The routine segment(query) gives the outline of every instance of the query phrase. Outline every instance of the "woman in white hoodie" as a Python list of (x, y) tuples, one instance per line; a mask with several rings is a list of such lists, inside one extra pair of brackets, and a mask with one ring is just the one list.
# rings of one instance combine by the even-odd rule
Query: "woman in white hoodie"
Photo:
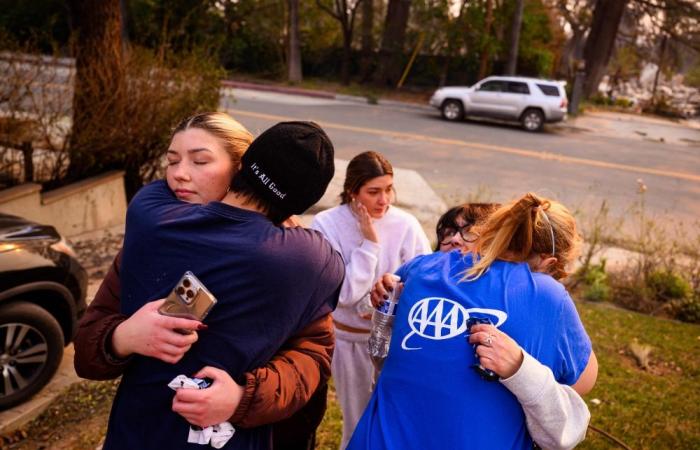
[(373, 285), (382, 274), (393, 271), (416, 256), (431, 253), (429, 241), (416, 218), (391, 204), (395, 199), (392, 165), (378, 152), (367, 151), (356, 156), (348, 164), (340, 206), (318, 213), (311, 226), (323, 233), (335, 249), (341, 253), (346, 265), (346, 276), (342, 286), (337, 308), (333, 314), (336, 336), (336, 346), (332, 362), (332, 372), (339, 401), (343, 414), (343, 433), (341, 449), (345, 447), (369, 399), (374, 370), (368, 354), (367, 343), (369, 338), (371, 305), (369, 295)]

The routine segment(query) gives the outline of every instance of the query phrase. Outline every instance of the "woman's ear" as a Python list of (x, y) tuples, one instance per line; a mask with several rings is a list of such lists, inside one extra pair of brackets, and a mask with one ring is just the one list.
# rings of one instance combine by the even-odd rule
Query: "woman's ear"
[(545, 273), (549, 273), (551, 269), (555, 266), (558, 260), (556, 257), (550, 255), (542, 254), (530, 257), (528, 261), (532, 271), (536, 272)]
[(545, 257), (541, 259), (540, 266), (541, 270), (537, 270), (545, 273), (549, 273), (551, 269), (555, 266), (558, 261), (557, 257), (552, 256), (548, 256), (550, 257)]

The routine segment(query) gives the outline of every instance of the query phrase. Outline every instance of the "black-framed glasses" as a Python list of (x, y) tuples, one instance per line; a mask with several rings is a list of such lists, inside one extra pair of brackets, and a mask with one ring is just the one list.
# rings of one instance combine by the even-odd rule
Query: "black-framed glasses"
[(477, 232), (470, 231), (471, 225), (467, 225), (462, 227), (457, 228), (451, 227), (446, 227), (442, 229), (440, 234), (441, 236), (440, 244), (447, 244), (453, 237), (457, 233), (459, 233), (463, 241), (470, 243), (477, 241), (480, 236)]

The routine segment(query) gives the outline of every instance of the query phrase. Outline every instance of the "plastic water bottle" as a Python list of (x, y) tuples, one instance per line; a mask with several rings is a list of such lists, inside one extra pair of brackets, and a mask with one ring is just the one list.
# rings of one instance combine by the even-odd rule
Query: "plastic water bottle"
[(395, 293), (399, 290), (398, 283), (400, 277), (396, 277), (397, 284), (392, 292), (388, 292), (389, 298), (379, 305), (372, 313), (372, 323), (370, 335), (368, 343), (369, 354), (377, 373), (381, 371), (383, 364), (388, 352), (391, 339), (394, 321), (398, 304), (398, 298)]

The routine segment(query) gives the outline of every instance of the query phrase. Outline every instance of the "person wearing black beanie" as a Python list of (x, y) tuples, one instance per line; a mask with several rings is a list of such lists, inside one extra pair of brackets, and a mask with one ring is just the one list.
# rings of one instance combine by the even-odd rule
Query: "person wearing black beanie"
[[(138, 354), (130, 363), (113, 403), (104, 449), (138, 448), (149, 450), (190, 448), (189, 423), (203, 428), (231, 419), (241, 405), (242, 384), (255, 380), (245, 376), (247, 371), (270, 360), (286, 341), (316, 320), (327, 316), (335, 308), (345, 271), (342, 257), (319, 232), (301, 227), (282, 227), (277, 225), (293, 214), (302, 212), (320, 199), (333, 176), (333, 147), (329, 138), (318, 125), (308, 122), (288, 122), (276, 125), (262, 134), (249, 148), (250, 155), (241, 159), (241, 169), (232, 179), (230, 189), (221, 200), (198, 204), (181, 201), (163, 180), (144, 186), (132, 200), (128, 207), (120, 275), (121, 287), (120, 313), (130, 318), (153, 300), (166, 297), (186, 271), (191, 271), (218, 301), (197, 332), (197, 342), (175, 364)], [(255, 426), (249, 428), (239, 427), (225, 448), (253, 450), (272, 450), (270, 426)], [(211, 385), (203, 390), (180, 390), (174, 395), (166, 386), (178, 374), (212, 379)], [(187, 151), (198, 153), (207, 149), (195, 148)]]
[(279, 123), (262, 133), (251, 145), (242, 158), (240, 171), (234, 176), (231, 185), (231, 192), (247, 197), (248, 201), (263, 210), (273, 222), (278, 223), (295, 214), (301, 214), (318, 201), (323, 195), (334, 174), (334, 148), (327, 134), (314, 122), (291, 121)]

